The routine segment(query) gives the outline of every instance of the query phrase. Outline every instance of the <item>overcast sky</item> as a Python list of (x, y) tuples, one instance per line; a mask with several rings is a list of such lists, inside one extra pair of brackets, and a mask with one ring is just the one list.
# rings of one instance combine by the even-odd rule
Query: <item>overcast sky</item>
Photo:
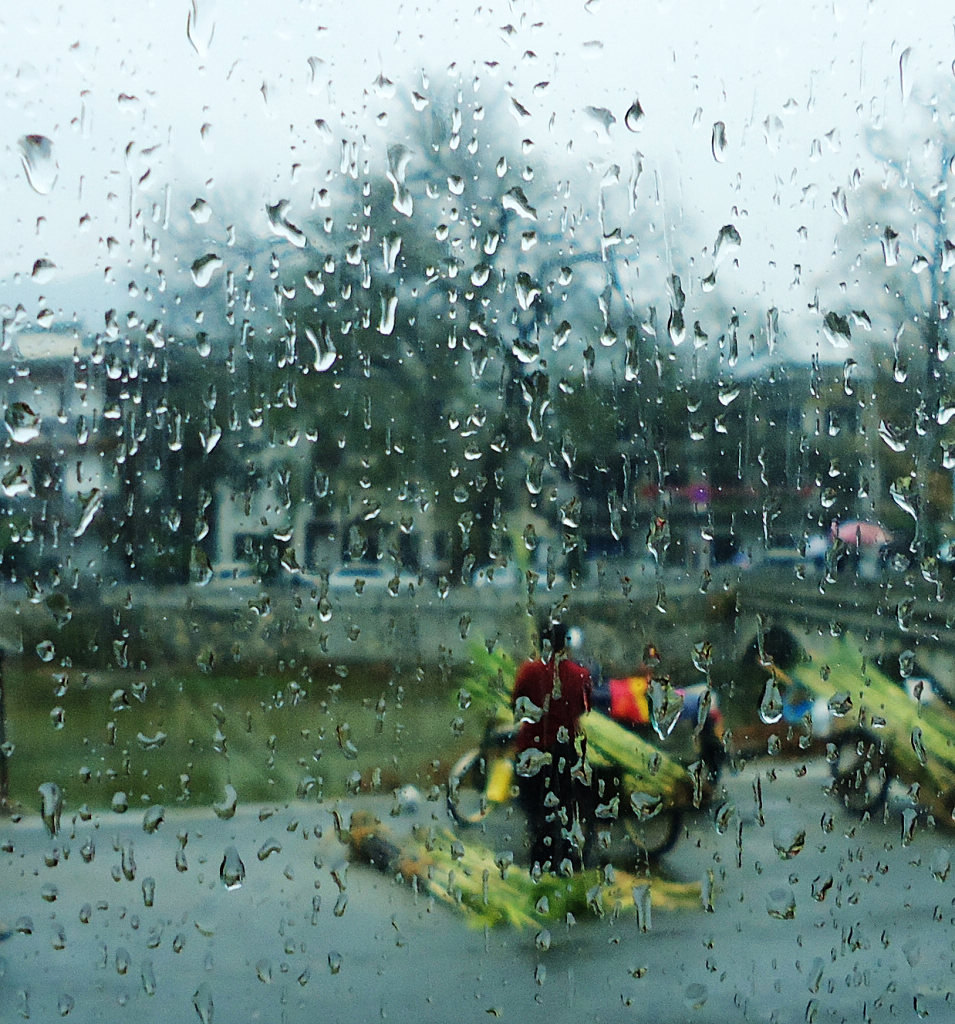
[[(733, 222), (741, 234), (739, 285), (784, 312), (804, 304), (809, 280), (826, 276), (839, 219), (831, 204), (834, 190), (847, 188), (856, 167), (872, 174), (864, 138), (873, 125), (901, 125), (925, 95), (951, 81), (954, 34), (950, 5), (938, 1), (909, 5), (884, 2), (754, 3), (749, 0), (646, 2), (463, 3), (455, 0), (415, 4), (368, 0), (262, 3), (258, 0), (94, 0), (86, 4), (39, 1), (0, 16), (0, 75), (3, 109), (0, 233), (1, 304), (23, 303), (31, 315), (72, 275), (110, 272), (124, 286), (150, 261), (132, 214), (139, 209), (158, 223), (187, 209), (197, 197), (227, 205), (239, 186), (264, 226), (264, 205), (285, 197), (302, 204), (309, 188), (337, 169), (341, 139), (365, 136), (380, 155), (399, 127), (386, 78), (398, 90), (427, 92), (449, 77), (483, 97), (506, 96), (521, 136), (535, 142), (531, 162), (567, 159), (598, 174), (616, 162), (626, 180), (638, 155), (667, 202), (672, 232), (691, 231), (710, 245), (721, 225)], [(27, 181), (19, 140), (30, 134), (49, 138), (52, 150), (35, 149), (34, 187)], [(627, 127), (625, 114), (636, 100), (644, 113), (635, 132)], [(55, 264), (37, 280), (29, 276), (38, 258)], [(716, 122), (725, 124), (725, 144), (712, 149)], [(792, 288), (795, 262), (803, 265), (803, 288)]]

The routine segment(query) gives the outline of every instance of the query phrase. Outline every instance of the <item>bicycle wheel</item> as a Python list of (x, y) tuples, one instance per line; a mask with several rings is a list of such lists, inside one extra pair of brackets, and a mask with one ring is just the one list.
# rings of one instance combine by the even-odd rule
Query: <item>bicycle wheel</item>
[(460, 757), (452, 767), (449, 773), (447, 795), (447, 805), (449, 813), (455, 822), (464, 826), (478, 824), (487, 815), (489, 804), (487, 797), (487, 762), (484, 754), (480, 748), (473, 748)]
[(631, 868), (664, 855), (675, 846), (680, 837), (682, 822), (682, 811), (675, 806), (663, 806), (650, 815), (638, 814), (621, 802), (612, 801), (606, 805), (598, 806), (594, 821), (594, 835), (593, 849), (598, 862), (611, 863), (622, 869)]
[(664, 807), (649, 819), (640, 819), (628, 813), (623, 820), (630, 841), (637, 849), (638, 859), (659, 857), (670, 851), (676, 844), (680, 836), (682, 824), (682, 813), (677, 807)]
[(879, 809), (885, 802), (892, 777), (891, 761), (881, 741), (860, 730), (853, 730), (835, 738), (835, 755), (830, 759), (830, 768), (833, 779), (831, 791), (850, 812), (859, 815)]

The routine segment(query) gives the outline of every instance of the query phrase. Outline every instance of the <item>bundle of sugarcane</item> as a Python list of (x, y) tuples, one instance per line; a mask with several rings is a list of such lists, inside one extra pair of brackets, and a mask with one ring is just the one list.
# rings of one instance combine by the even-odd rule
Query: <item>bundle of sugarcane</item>
[(693, 798), (693, 781), (685, 767), (603, 713), (591, 711), (580, 720), (586, 740), (587, 760), (596, 768), (619, 768), (622, 789), (630, 793), (645, 793), (651, 796), (665, 796), (668, 802), (681, 806), (688, 806)]
[(803, 643), (810, 660), (793, 667), (789, 674), (793, 682), (805, 687), (817, 698), (825, 700), (839, 727), (861, 728), (885, 745), (897, 776), (906, 782), (919, 784), (918, 801), (933, 810), (937, 817), (951, 821), (952, 802), (955, 797), (955, 712), (942, 702), (926, 703), (915, 699), (865, 657), (849, 636), (837, 638), (807, 637)]
[[(603, 713), (592, 711), (582, 718), (581, 723), (586, 740), (587, 759), (593, 767), (619, 769), (622, 789), (630, 793), (643, 793), (650, 797), (661, 797), (671, 804), (687, 807), (693, 798), (694, 786), (690, 774), (680, 763)], [(488, 652), (484, 646), (476, 646), (473, 651), (470, 670), (466, 677), (465, 686), (470, 701), (486, 709), (489, 718), (514, 721), (510, 703), (510, 693), (516, 669), (513, 661), (502, 651)]]
[(399, 842), (376, 818), (364, 812), (355, 812), (348, 828), (340, 833), (354, 859), (404, 881), (465, 914), (470, 923), (479, 927), (507, 925), (520, 929), (537, 928), (579, 916), (636, 912), (643, 926), (648, 928), (650, 907), (666, 910), (702, 907), (702, 886), (697, 883), (682, 883), (606, 869), (581, 871), (567, 878), (546, 874), (534, 880), (526, 869), (514, 866), (511, 852), (496, 852), (478, 842), (465, 842), (443, 827), (419, 830)]

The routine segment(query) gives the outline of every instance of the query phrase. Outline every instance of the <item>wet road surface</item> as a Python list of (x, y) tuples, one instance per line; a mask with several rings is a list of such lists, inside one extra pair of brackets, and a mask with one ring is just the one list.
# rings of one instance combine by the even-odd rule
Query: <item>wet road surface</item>
[[(0, 821), (0, 918), (15, 930), (0, 946), (0, 1021), (225, 1022), (485, 1021), (688, 1021), (885, 1021), (953, 1018), (951, 985), (955, 940), (955, 882), (949, 869), (951, 833), (918, 828), (903, 840), (901, 811), (891, 806), (886, 820), (860, 823), (843, 814), (826, 793), (825, 763), (759, 760), (727, 775), (718, 808), (689, 819), (686, 834), (661, 866), (672, 878), (702, 881), (710, 908), (653, 912), (650, 931), (642, 932), (634, 912), (549, 925), (549, 941), (531, 931), (473, 928), (454, 910), (346, 858), (346, 848), (336, 839), (334, 804), (295, 804), (273, 809), (240, 808), (233, 819), (171, 809), (153, 834), (144, 831), (141, 813), (64, 822), (57, 837), (50, 837), (38, 817)], [(391, 798), (357, 798), (338, 810), (371, 805), (396, 832), (431, 816), (445, 825), (443, 807), (425, 803), (415, 816), (390, 817)], [(237, 857), (245, 871), (240, 885), (229, 890), (219, 873), (223, 860), (237, 873)]]

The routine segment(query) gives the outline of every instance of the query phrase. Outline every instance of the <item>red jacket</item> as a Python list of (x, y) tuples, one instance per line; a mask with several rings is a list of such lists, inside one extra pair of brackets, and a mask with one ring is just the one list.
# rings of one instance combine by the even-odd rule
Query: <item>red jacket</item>
[[(588, 671), (571, 660), (561, 659), (556, 667), (553, 659), (545, 663), (539, 660), (526, 662), (518, 669), (511, 701), (515, 705), (519, 698), (525, 697), (544, 712), (538, 722), (525, 721), (520, 724), (517, 740), (517, 752), (533, 747), (545, 751), (552, 749), (558, 741), (558, 732), (562, 726), (566, 727), (571, 742), (577, 737), (579, 717), (590, 710), (592, 683)], [(559, 692), (555, 697), (555, 674), (559, 679)]]

